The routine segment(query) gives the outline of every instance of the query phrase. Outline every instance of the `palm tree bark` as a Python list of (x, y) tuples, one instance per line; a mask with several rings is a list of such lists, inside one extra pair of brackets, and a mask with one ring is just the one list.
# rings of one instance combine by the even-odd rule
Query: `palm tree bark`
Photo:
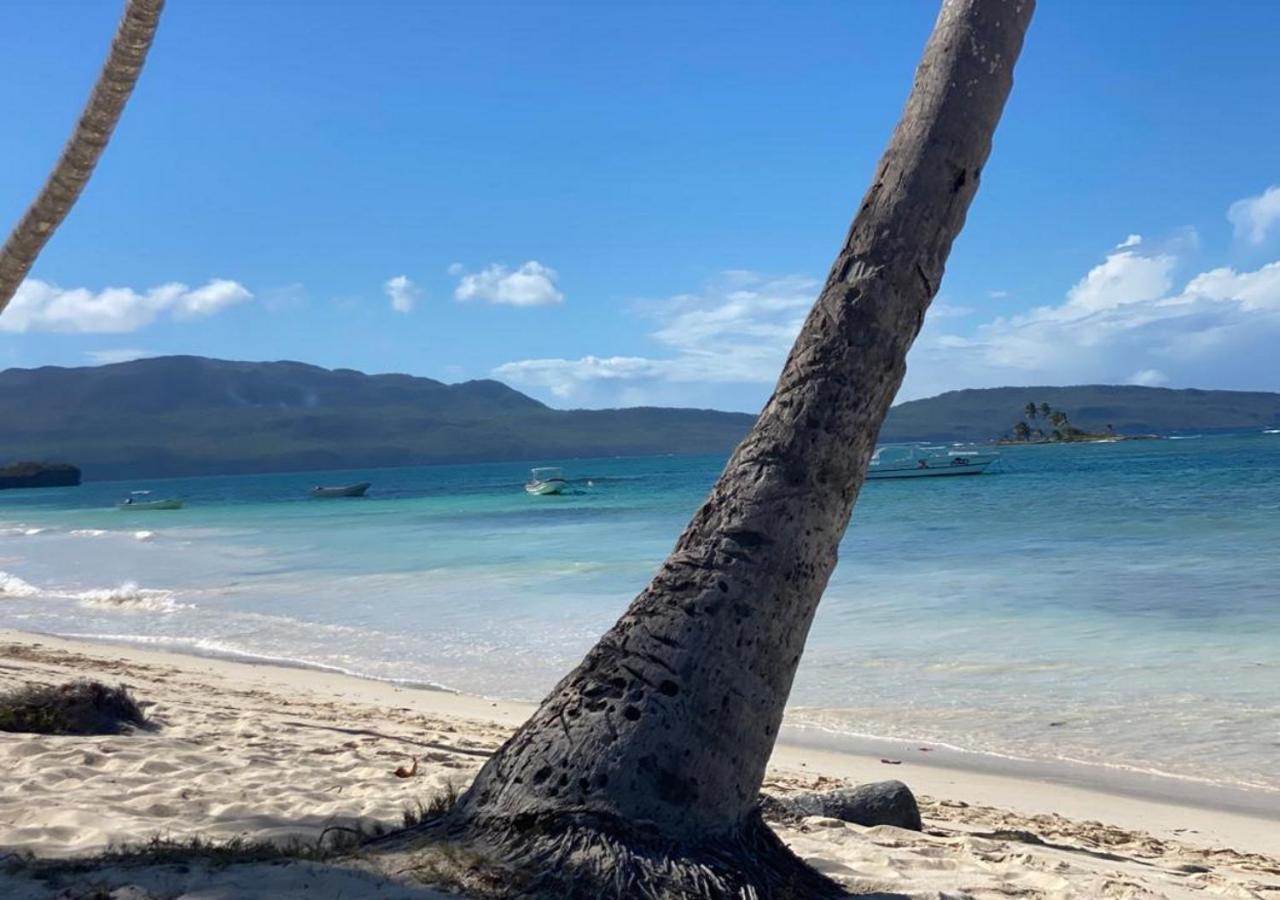
[(117, 124), (138, 79), (154, 37), (164, 0), (128, 0), (106, 61), (74, 130), (45, 185), (0, 249), (0, 314), (4, 310), (33, 265), (40, 252), (67, 215), (86, 185)]
[(453, 813), (431, 829), (484, 844), (498, 857), (544, 869), (525, 891), (546, 896), (821, 896), (835, 888), (793, 858), (759, 819), (757, 797), (816, 607), (830, 576), (882, 422), (905, 374), (905, 358), (939, 285), (951, 244), (963, 225), (1012, 82), (1012, 73), (1033, 9), (1033, 0), (946, 0), (924, 53), (908, 102), (819, 297), (796, 341), (771, 399), (655, 577), (619, 620), (480, 773)]

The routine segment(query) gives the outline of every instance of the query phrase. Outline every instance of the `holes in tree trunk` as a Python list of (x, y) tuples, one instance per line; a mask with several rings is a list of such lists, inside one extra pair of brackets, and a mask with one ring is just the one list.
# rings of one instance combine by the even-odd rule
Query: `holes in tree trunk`
[(741, 530), (726, 531), (725, 535), (728, 539), (744, 547), (756, 547), (765, 544), (772, 543), (771, 539), (763, 533), (751, 530), (743, 529)]
[(660, 683), (658, 688), (661, 693), (667, 696), (676, 696), (679, 692), (679, 686), (674, 682), (670, 680), (665, 680)]
[(634, 706), (626, 706), (623, 711), (623, 717), (630, 721), (637, 721), (641, 715), (640, 710)]

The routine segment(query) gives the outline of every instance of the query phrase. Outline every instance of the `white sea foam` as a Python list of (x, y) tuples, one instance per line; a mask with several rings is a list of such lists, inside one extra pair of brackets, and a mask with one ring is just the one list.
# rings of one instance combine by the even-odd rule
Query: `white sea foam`
[(81, 537), (100, 537), (118, 535), (130, 537), (136, 540), (145, 542), (153, 540), (156, 536), (156, 532), (149, 530), (123, 531), (90, 528), (72, 529), (70, 535)]
[(0, 530), (0, 535), (7, 536), (33, 536), (42, 534), (50, 529), (43, 527), (32, 527), (23, 525), (12, 526)]
[(134, 581), (127, 581), (114, 588), (90, 589), (77, 592), (71, 592), (41, 588), (7, 572), (0, 571), (0, 598), (26, 598), (45, 597), (55, 599), (76, 601), (83, 607), (118, 611), (167, 613), (190, 606), (174, 600), (175, 593), (169, 590), (142, 588)]
[(0, 597), (29, 597), (41, 594), (39, 589), (16, 576), (0, 570)]
[(175, 601), (173, 592), (168, 590), (148, 589), (139, 587), (136, 582), (128, 581), (114, 588), (106, 589), (92, 589), (70, 595), (79, 601), (82, 606), (101, 609), (148, 612), (170, 612), (187, 606)]

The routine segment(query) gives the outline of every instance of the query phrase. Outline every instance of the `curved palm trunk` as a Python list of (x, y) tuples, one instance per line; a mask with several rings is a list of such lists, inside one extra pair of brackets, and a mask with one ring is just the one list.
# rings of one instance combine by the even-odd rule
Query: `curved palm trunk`
[(84, 110), (53, 171), (35, 200), (15, 227), (0, 251), (0, 314), (4, 310), (50, 237), (65, 218), (87, 183), (117, 124), (141, 71), (157, 27), (164, 0), (129, 0), (116, 32), (110, 52)]
[(945, 260), (977, 188), (1032, 11), (1033, 0), (947, 0), (924, 53), (908, 103), (829, 277), (791, 352), (771, 399), (654, 579), (612, 628), (483, 769), (442, 828), (526, 866), (541, 864), (548, 875), (528, 890), (549, 896), (778, 896), (819, 896), (834, 887), (793, 859), (758, 818), (757, 797), (815, 609), (827, 582), (883, 420), (905, 373), (905, 358), (941, 280)]

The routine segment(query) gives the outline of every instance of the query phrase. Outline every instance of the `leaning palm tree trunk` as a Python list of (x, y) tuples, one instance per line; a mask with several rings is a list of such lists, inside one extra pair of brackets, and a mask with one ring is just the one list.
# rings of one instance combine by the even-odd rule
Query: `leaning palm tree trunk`
[(35, 200), (15, 227), (0, 251), (0, 313), (5, 308), (30, 270), (41, 250), (64, 219), (86, 185), (117, 124), (141, 71), (154, 37), (164, 0), (129, 0), (108, 56), (86, 106), (52, 173)]
[(466, 841), (533, 874), (519, 890), (538, 896), (714, 897), (824, 896), (835, 887), (795, 859), (759, 819), (757, 798), (812, 619), (831, 572), (881, 424), (905, 374), (905, 358), (943, 275), (944, 263), (976, 191), (1032, 12), (1033, 0), (946, 0), (922, 59), (909, 100), (820, 296), (797, 338), (771, 399), (656, 576), (613, 627), (486, 765), (452, 814), (427, 829), (426, 838)]

